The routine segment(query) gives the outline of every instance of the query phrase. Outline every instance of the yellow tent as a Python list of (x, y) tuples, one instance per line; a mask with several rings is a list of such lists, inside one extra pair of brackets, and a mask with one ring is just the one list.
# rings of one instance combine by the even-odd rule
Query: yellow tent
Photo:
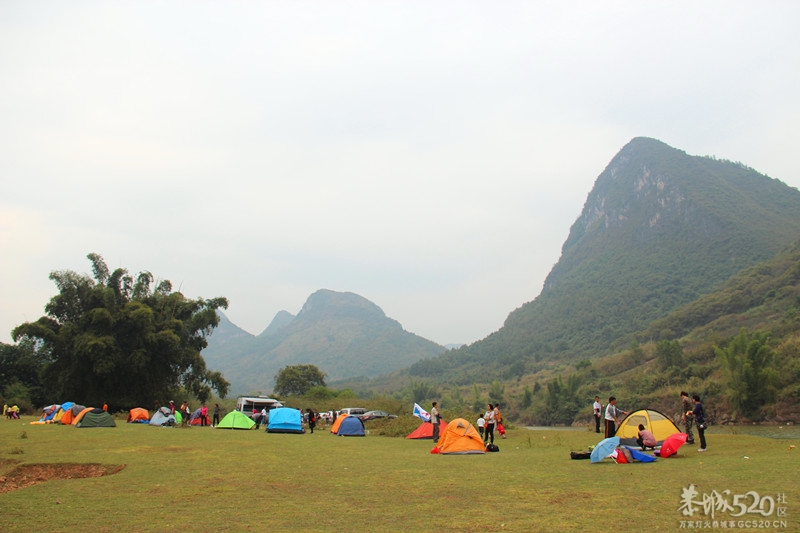
[(640, 409), (629, 414), (621, 423), (614, 436), (620, 437), (621, 444), (634, 444), (638, 435), (638, 427), (640, 424), (653, 433), (654, 436), (659, 443), (671, 435), (677, 433), (681, 432), (669, 417), (658, 411), (651, 409)]

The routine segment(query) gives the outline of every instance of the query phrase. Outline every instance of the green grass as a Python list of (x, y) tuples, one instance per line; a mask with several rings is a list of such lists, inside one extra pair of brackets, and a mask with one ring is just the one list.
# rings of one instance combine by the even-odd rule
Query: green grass
[[(508, 439), (498, 441), (500, 453), (472, 456), (430, 455), (431, 442), (371, 435), (364, 438), (336, 437), (324, 430), (311, 435), (284, 435), (202, 428), (158, 428), (118, 421), (118, 428), (82, 429), (52, 425), (29, 425), (33, 418), (16, 421), (0, 420), (0, 532), (118, 532), (375, 531), (502, 531), (535, 532), (569, 531), (678, 532), (682, 517), (678, 510), (682, 489), (693, 483), (701, 494), (729, 490), (733, 493), (785, 494), (788, 515), (786, 532), (800, 528), (800, 483), (797, 479), (800, 449), (788, 449), (797, 441), (768, 439), (744, 435), (709, 435), (709, 451), (702, 455), (686, 445), (677, 457), (646, 464), (618, 465), (606, 460), (599, 464), (569, 459), (570, 450), (584, 450), (599, 440), (593, 432), (510, 430)], [(45, 463), (99, 463), (113, 471), (114, 465), (125, 465), (117, 474), (85, 479), (54, 479), (4, 493), (5, 477), (17, 466)]]

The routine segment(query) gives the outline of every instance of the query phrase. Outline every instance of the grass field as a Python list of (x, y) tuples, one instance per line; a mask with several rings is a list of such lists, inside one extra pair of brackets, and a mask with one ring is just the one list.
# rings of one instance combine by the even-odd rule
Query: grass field
[[(737, 435), (710, 435), (708, 452), (701, 454), (687, 444), (676, 457), (649, 464), (616, 465), (609, 459), (597, 464), (569, 458), (569, 451), (583, 450), (600, 439), (592, 432), (510, 430), (507, 439), (497, 441), (501, 452), (474, 456), (430, 455), (431, 442), (378, 436), (337, 437), (325, 431), (299, 435), (203, 428), (160, 428), (117, 421), (118, 428), (81, 429), (56, 425), (29, 425), (34, 417), (17, 421), (0, 420), (0, 530), (4, 532), (126, 532), (369, 531), (666, 532), (688, 529), (686, 520), (708, 522), (708, 528), (761, 529), (800, 530), (800, 482), (798, 476), (800, 449), (789, 449), (796, 441)], [(737, 518), (718, 510), (713, 519), (701, 511), (689, 519), (680, 513), (682, 490), (693, 483), (699, 494), (695, 500), (727, 490), (749, 506), (756, 500), (750, 491), (786, 501), (778, 505), (788, 516), (747, 513)], [(103, 473), (102, 477), (63, 479), (58, 477)]]

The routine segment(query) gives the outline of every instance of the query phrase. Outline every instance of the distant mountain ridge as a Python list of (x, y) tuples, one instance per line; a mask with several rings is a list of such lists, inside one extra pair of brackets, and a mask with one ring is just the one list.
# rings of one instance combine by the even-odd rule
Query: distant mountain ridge
[(219, 327), (208, 337), (208, 346), (202, 354), (208, 366), (220, 371), (232, 385), (233, 392), (269, 392), (274, 384), (274, 377), (283, 366), (298, 364), (314, 364), (328, 375), (329, 380), (359, 376), (371, 377), (404, 368), (421, 359), (432, 357), (446, 351), (444, 347), (404, 330), (399, 322), (387, 317), (377, 305), (354, 293), (332, 291), (323, 289), (311, 294), (296, 317), (282, 310), (261, 334), (254, 336), (240, 329), (222, 315)]
[(535, 371), (543, 365), (602, 356), (632, 340), (634, 334), (680, 306), (692, 302), (743, 269), (771, 258), (800, 237), (800, 192), (741, 164), (687, 154), (654, 139), (636, 138), (621, 149), (598, 178), (564, 245), (561, 257), (548, 276), (540, 296), (510, 313), (502, 328), (485, 339), (433, 359), (417, 362), (408, 370), (412, 376), (428, 376), (458, 384), (506, 379)]

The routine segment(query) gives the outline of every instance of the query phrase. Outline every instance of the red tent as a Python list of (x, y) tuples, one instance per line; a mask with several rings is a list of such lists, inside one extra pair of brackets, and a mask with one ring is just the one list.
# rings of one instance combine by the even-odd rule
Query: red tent
[[(428, 422), (422, 422), (418, 428), (404, 438), (411, 439), (432, 439), (433, 429), (432, 423)], [(447, 426), (447, 422), (441, 419), (440, 424), (440, 433)]]

